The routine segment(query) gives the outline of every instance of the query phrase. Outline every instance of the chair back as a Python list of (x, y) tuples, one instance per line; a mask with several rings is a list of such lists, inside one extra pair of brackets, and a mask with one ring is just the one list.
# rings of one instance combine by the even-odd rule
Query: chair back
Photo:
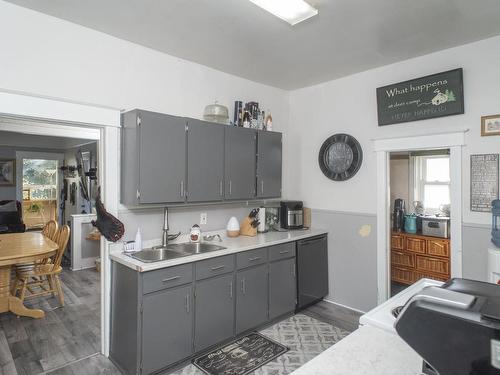
[(61, 264), (62, 259), (68, 243), (70, 236), (70, 227), (67, 225), (62, 225), (64, 226), (60, 227), (56, 233), (56, 237), (54, 241), (58, 244), (58, 248), (57, 252), (53, 259), (54, 268), (55, 267), (59, 267)]
[(50, 221), (46, 223), (46, 224), (42, 230), (42, 234), (52, 240), (55, 241), (56, 239), (55, 237), (58, 231), (58, 223), (54, 220), (50, 220)]

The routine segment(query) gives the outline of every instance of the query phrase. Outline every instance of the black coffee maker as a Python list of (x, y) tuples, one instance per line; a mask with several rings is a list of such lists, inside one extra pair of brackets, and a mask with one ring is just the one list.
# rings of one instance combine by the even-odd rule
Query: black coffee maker
[(403, 199), (396, 199), (394, 203), (393, 220), (393, 231), (402, 231), (404, 227), (405, 213), (406, 215), (405, 204), (405, 200)]

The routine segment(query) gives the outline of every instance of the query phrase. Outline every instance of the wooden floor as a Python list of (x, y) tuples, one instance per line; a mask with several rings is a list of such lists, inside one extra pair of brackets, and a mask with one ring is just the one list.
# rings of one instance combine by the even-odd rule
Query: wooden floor
[(74, 362), (82, 360), (89, 363), (87, 374), (99, 374), (99, 371), (92, 371), (92, 364), (103, 359), (94, 356), (100, 351), (100, 285), (99, 274), (93, 269), (73, 272), (65, 270), (61, 277), (66, 301), (66, 305), (61, 308), (57, 299), (50, 297), (41, 297), (30, 300), (25, 304), (46, 310), (46, 317), (42, 319), (33, 319), (24, 317), (18, 318), (14, 314), (6, 313), (0, 315), (0, 375), (74, 374), (84, 374), (78, 371), (79, 366)]
[(345, 330), (352, 332), (358, 328), (359, 324), (359, 319), (362, 314), (356, 311), (334, 304), (322, 301), (310, 307), (302, 312), (303, 313), (324, 322), (329, 323)]
[[(19, 318), (9, 313), (0, 315), (0, 375), (121, 375), (114, 365), (106, 358), (100, 354), (100, 285), (99, 275), (95, 269), (72, 272), (65, 269), (61, 277), (67, 305), (60, 309), (57, 299), (50, 297), (39, 298), (28, 304), (46, 310), (46, 317), (42, 319)], [(301, 312), (307, 315), (352, 332), (357, 328), (360, 314), (344, 308), (323, 301)]]

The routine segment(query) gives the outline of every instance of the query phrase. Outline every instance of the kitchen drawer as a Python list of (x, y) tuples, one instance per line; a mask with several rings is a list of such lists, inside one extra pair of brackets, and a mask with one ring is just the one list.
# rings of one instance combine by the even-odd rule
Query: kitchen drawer
[(195, 268), (196, 280), (199, 280), (222, 274), (228, 273), (233, 271), (234, 269), (235, 258), (234, 255), (223, 256), (209, 259), (198, 262), (195, 264)]
[(434, 256), (438, 256), (445, 257), (449, 258), (450, 254), (450, 241), (445, 239), (441, 240), (437, 239), (433, 240), (427, 240), (427, 254)]
[(430, 273), (422, 272), (416, 272), (416, 277), (415, 281), (417, 281), (423, 278), (427, 278), (440, 281), (446, 281), (450, 278), (447, 276)]
[(143, 294), (145, 294), (172, 287), (192, 282), (193, 280), (193, 263), (182, 265), (146, 272), (143, 275)]
[(414, 271), (403, 267), (399, 267), (393, 266), (391, 268), (391, 280), (397, 282), (405, 284), (413, 284), (416, 276)]
[(442, 259), (429, 257), (425, 256), (416, 256), (416, 268), (418, 272), (427, 272), (436, 273), (444, 275), (449, 275), (450, 271), (450, 264), (449, 260)]
[(426, 240), (424, 239), (411, 237), (407, 237), (406, 240), (406, 250), (409, 251), (417, 253), (424, 254), (426, 253)]
[(404, 235), (394, 234), (392, 235), (391, 236), (391, 247), (392, 249), (403, 250), (404, 248)]
[(268, 254), (268, 248), (254, 249), (256, 250), (245, 251), (237, 254), (237, 268), (240, 269), (260, 264), (267, 262)]
[(395, 251), (393, 251), (395, 250), (391, 251), (391, 264), (398, 266), (408, 267), (413, 268), (415, 267), (415, 255), (413, 254), (403, 252)]
[(270, 247), (269, 250), (269, 260), (272, 261), (289, 258), (291, 257), (295, 257), (296, 253), (296, 246), (295, 242), (291, 242), (283, 244), (282, 244)]

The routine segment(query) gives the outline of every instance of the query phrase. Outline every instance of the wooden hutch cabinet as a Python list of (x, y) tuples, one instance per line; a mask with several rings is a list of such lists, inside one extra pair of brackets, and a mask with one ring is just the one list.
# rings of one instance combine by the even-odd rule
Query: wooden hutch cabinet
[(445, 238), (432, 237), (402, 232), (393, 232), (391, 238), (391, 281), (398, 282), (404, 284), (412, 284), (422, 278), (428, 278), (443, 281), (450, 279), (450, 240)]

